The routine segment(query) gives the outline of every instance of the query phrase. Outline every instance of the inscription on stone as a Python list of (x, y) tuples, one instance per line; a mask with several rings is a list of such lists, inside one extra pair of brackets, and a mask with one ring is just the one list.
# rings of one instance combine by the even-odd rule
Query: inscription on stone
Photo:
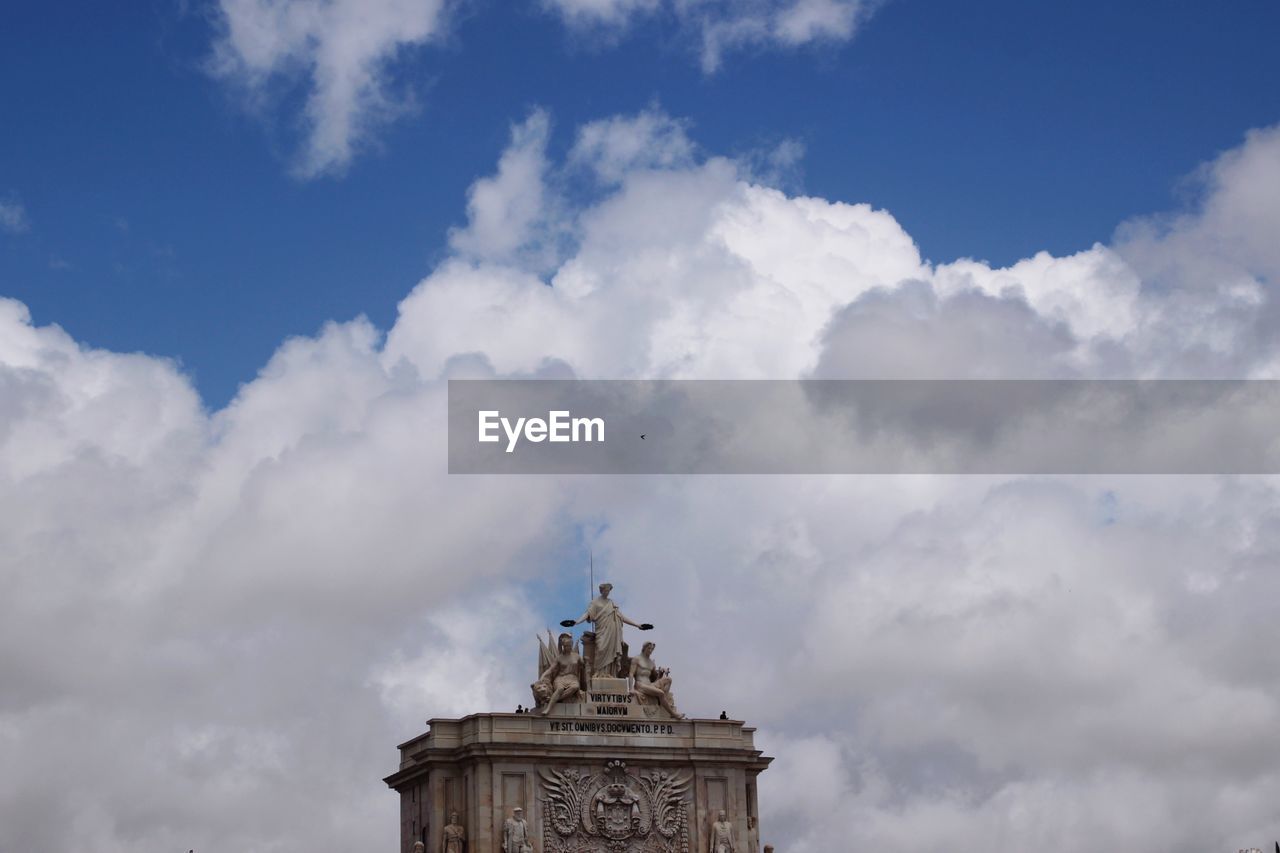
[(607, 704), (628, 704), (632, 702), (634, 698), (632, 695), (626, 694), (590, 692), (589, 695), (592, 702)]
[(564, 720), (548, 720), (548, 732), (566, 734), (609, 734), (632, 735), (675, 735), (675, 726), (671, 724), (615, 721), (599, 722), (588, 720), (566, 719)]
[(611, 693), (591, 691), (588, 695), (590, 703), (587, 707), (588, 713), (598, 716), (618, 716), (625, 717), (631, 715), (630, 706), (636, 698), (630, 694)]

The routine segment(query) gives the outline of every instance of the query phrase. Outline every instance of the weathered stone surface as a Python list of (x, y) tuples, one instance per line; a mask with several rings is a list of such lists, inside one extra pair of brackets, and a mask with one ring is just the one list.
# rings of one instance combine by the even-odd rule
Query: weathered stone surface
[(515, 808), (522, 808), (533, 853), (571, 853), (600, 850), (622, 853), (695, 853), (709, 850), (718, 815), (723, 810), (736, 853), (755, 853), (758, 849), (756, 778), (772, 761), (755, 748), (752, 729), (735, 720), (649, 719), (628, 714), (617, 717), (581, 713), (583, 705), (561, 704), (551, 717), (527, 714), (478, 714), (458, 719), (432, 719), (426, 733), (400, 745), (401, 767), (384, 781), (402, 795), (402, 853), (412, 853), (415, 841), (423, 841), (429, 853), (445, 850), (445, 829), (450, 811), (458, 812), (467, 853), (500, 853), (507, 821)]

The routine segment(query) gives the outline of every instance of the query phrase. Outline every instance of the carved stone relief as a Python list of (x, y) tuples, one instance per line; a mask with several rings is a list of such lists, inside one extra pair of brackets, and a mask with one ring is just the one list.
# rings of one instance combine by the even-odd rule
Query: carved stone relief
[(575, 769), (541, 769), (543, 785), (544, 833), (543, 853), (595, 853), (606, 850), (615, 853), (690, 853), (687, 794), (690, 780), (685, 774), (658, 771), (629, 773), (623, 761), (610, 761), (601, 773), (582, 773)]

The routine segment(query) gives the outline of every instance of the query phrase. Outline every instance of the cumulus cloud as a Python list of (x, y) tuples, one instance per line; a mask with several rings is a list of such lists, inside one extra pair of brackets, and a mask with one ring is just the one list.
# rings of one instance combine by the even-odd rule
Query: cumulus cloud
[(450, 231), (449, 244), (459, 257), (502, 263), (510, 267), (545, 272), (554, 270), (567, 244), (574, 240), (573, 204), (569, 197), (591, 195), (580, 179), (584, 173), (590, 176), (592, 186), (612, 191), (624, 177), (642, 170), (672, 170), (693, 165), (695, 146), (686, 134), (686, 122), (675, 120), (655, 105), (633, 116), (616, 116), (588, 123), (578, 129), (575, 142), (563, 165), (550, 163), (546, 154), (551, 131), (550, 117), (544, 109), (534, 109), (524, 121), (512, 126), (509, 145), (500, 157), (495, 174), (476, 180), (467, 192), (467, 225)]
[[(430, 655), (440, 673), (475, 671), (449, 662), (485, 656), (486, 641), (513, 646), (537, 627), (528, 615), (513, 614), (483, 640), (458, 630), (453, 611), (495, 614), (502, 604), (480, 590), (484, 577), (528, 578), (513, 556), (552, 534), (545, 484), (457, 490), (446, 483), (434, 438), (442, 429), (439, 384), (426, 389), (410, 373), (382, 368), (375, 333), (364, 321), (332, 325), (314, 338), (289, 341), (230, 407), (210, 416), (185, 379), (167, 361), (82, 348), (55, 327), (34, 328), (20, 304), (4, 301), (0, 491), (5, 539), (2, 663), (6, 688), (0, 714), (0, 751), (5, 757), (2, 846), (39, 852), (69, 845), (124, 852), (231, 845), (241, 849), (339, 849), (367, 843), (386, 798), (376, 784), (386, 756), (352, 743), (317, 749), (339, 732), (404, 731), (424, 707), (400, 708), (397, 675)], [(86, 765), (70, 780), (57, 767), (75, 753)], [(503, 537), (486, 536), (492, 523), (502, 525)]]
[[(1278, 784), (1267, 733), (1280, 712), (1271, 663), (1250, 636), (1272, 636), (1275, 626), (1243, 597), (1272, 594), (1276, 578), (1265, 567), (1275, 542), (1233, 536), (1241, 505), (1260, 500), (1246, 525), (1275, 526), (1274, 484), (1217, 484), (1126, 478), (1015, 482), (874, 477), (816, 482), (799, 478), (697, 482), (583, 500), (598, 506), (623, 501), (597, 548), (624, 577), (646, 577), (645, 592), (630, 594), (629, 613), (665, 615), (665, 598), (690, 601), (658, 647), (681, 674), (679, 698), (690, 707), (729, 710), (764, 725), (759, 739), (778, 763), (761, 780), (764, 836), (791, 850), (934, 848), (1073, 851), (1125, 843), (1173, 850), (1230, 849), (1235, 841), (1271, 837), (1277, 824), (1266, 804)], [(662, 544), (640, 548), (660, 528)]]
[(404, 54), (442, 36), (447, 22), (447, 0), (218, 0), (220, 34), (214, 46), (212, 72), (240, 86), (252, 102), (262, 104), (279, 100), (281, 88), (302, 87), (306, 100), (299, 121), (307, 139), (297, 157), (296, 172), (306, 178), (343, 171), (361, 146), (371, 142), (371, 132), (381, 123), (410, 106), (409, 95), (393, 86), (393, 63)]
[[(564, 617), (561, 587), (580, 584), (566, 557), (584, 537), (630, 616), (656, 624), (657, 660), (674, 668), (678, 701), (695, 716), (727, 711), (761, 726), (760, 744), (779, 759), (761, 780), (762, 839), (790, 852), (841, 849), (1240, 849), (1277, 836), (1280, 623), (1269, 606), (1280, 594), (1280, 492), (1273, 478), (742, 477), (732, 478), (451, 478), (445, 472), (444, 376), (664, 377), (1269, 375), (1277, 360), (1272, 318), (1276, 269), (1260, 221), (1275, 214), (1274, 131), (1260, 131), (1204, 169), (1203, 197), (1192, 210), (1132, 223), (1112, 242), (1063, 258), (1040, 255), (999, 270), (973, 260), (931, 266), (890, 212), (761, 186), (740, 162), (700, 153), (682, 124), (653, 112), (585, 126), (563, 164), (547, 155), (548, 118), (538, 113), (515, 128), (494, 175), (477, 182), (452, 252), (407, 295), (386, 335), (361, 318), (287, 341), (226, 409), (210, 413), (172, 362), (87, 348), (54, 326), (35, 327), (20, 303), (0, 300), (0, 639), (0, 849), (139, 851), (214, 849), (294, 851), (394, 847), (398, 806), (378, 780), (394, 769), (394, 744), (421, 731), (426, 716), (508, 708), (527, 701), (537, 630)], [(556, 176), (585, 168), (599, 177), (596, 191), (581, 199), (558, 191)], [(528, 250), (548, 220), (568, 235), (552, 260)]]
[(561, 16), (571, 28), (619, 32), (645, 16), (659, 15), (670, 18), (693, 35), (699, 46), (700, 61), (704, 71), (713, 72), (720, 68), (727, 52), (751, 48), (794, 48), (817, 42), (843, 42), (852, 38), (858, 26), (878, 5), (872, 0), (705, 0), (544, 0), (544, 4)]
[(12, 234), (22, 233), (28, 230), (30, 226), (29, 220), (24, 206), (16, 196), (11, 195), (8, 197), (0, 200), (0, 230), (6, 231)]
[(1244, 143), (1202, 167), (1195, 177), (1200, 199), (1192, 210), (1135, 219), (1121, 228), (1114, 249), (1144, 283), (1144, 292), (1151, 293), (1151, 321), (1145, 347), (1148, 357), (1176, 365), (1180, 373), (1222, 376), (1241, 375), (1273, 378), (1280, 375), (1280, 363), (1276, 362), (1275, 336), (1280, 320), (1272, 294), (1280, 281), (1280, 256), (1270, 235), (1280, 226), (1280, 202), (1272, 191), (1280, 179), (1280, 130), (1275, 127), (1249, 132)]

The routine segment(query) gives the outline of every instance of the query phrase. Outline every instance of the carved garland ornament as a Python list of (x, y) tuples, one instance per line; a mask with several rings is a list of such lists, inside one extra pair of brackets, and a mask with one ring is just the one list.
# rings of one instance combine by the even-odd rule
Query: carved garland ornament
[(594, 853), (605, 850), (621, 853), (689, 853), (686, 793), (690, 778), (664, 771), (630, 775), (623, 761), (610, 761), (603, 773), (583, 774), (576, 770), (541, 770), (545, 795), (543, 799), (544, 853)]

